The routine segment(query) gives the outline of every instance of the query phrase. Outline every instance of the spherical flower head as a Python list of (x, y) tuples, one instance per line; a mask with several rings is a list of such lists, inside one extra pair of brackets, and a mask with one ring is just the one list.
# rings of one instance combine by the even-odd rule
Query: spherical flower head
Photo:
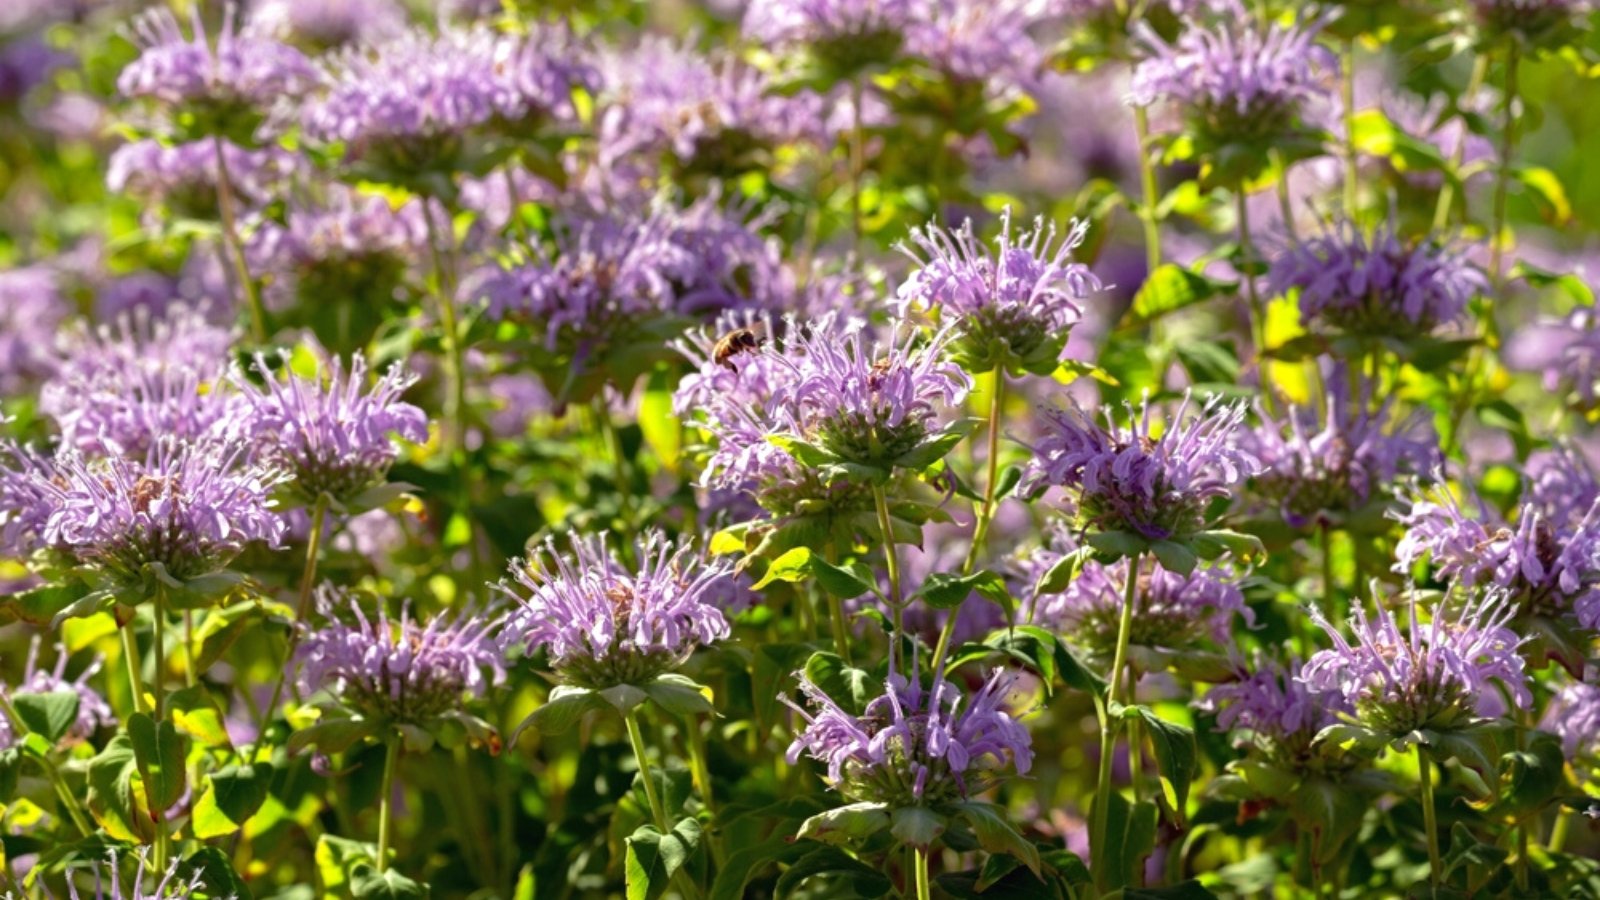
[(1105, 428), (1095, 423), (1074, 400), (1069, 406), (1041, 409), (1044, 434), (1033, 446), (1034, 457), (1025, 470), (1022, 484), (1025, 491), (1048, 485), (1065, 487), (1077, 494), (1077, 516), (1081, 527), (1094, 532), (1126, 532), (1147, 540), (1165, 540), (1185, 537), (1204, 528), (1206, 506), (1258, 471), (1259, 463), (1238, 445), (1236, 438), (1245, 414), (1244, 404), (1229, 404), (1213, 397), (1195, 410), (1188, 394), (1159, 435), (1155, 429), (1148, 395), (1137, 412), (1128, 404), (1128, 425), (1119, 427), (1108, 418)]
[[(108, 189), (148, 203), (160, 203), (176, 215), (211, 220), (219, 218), (217, 142), (210, 139), (171, 145), (148, 138), (118, 147), (111, 155), (106, 180)], [(294, 155), (276, 146), (252, 150), (222, 140), (221, 151), (228, 175), (228, 184), (233, 196), (248, 207), (267, 203), (285, 185), (299, 164)]]
[(1275, 503), (1288, 525), (1298, 528), (1338, 525), (1376, 501), (1385, 500), (1398, 477), (1431, 473), (1442, 461), (1437, 440), (1428, 418), (1422, 412), (1394, 423), (1392, 398), (1371, 411), (1366, 398), (1351, 403), (1338, 375), (1328, 380), (1330, 390), (1322, 417), (1311, 406), (1291, 405), (1280, 419), (1261, 411), (1262, 425), (1245, 433), (1241, 442), (1262, 465), (1251, 485), (1264, 498)]
[(498, 616), (479, 614), (437, 615), (424, 624), (412, 616), (408, 604), (402, 606), (398, 620), (391, 620), (383, 602), (378, 602), (375, 616), (367, 614), (358, 597), (326, 586), (319, 588), (317, 606), (326, 623), (307, 630), (297, 651), (300, 687), (303, 694), (326, 690), (344, 706), (364, 716), (400, 724), (417, 725), (461, 708), (465, 696), (481, 696), (487, 686), (504, 680), (503, 655), (491, 634), (499, 625)]
[(1055, 368), (1072, 327), (1082, 316), (1081, 302), (1103, 286), (1086, 266), (1072, 261), (1072, 253), (1086, 238), (1088, 223), (1073, 220), (1058, 244), (1056, 226), (1036, 219), (1032, 229), (1013, 234), (1010, 207), (1001, 213), (1001, 229), (992, 252), (976, 239), (970, 218), (959, 229), (945, 230), (931, 224), (910, 234), (915, 248), (899, 247), (918, 266), (896, 292), (901, 316), (922, 307), (955, 324), (956, 334), (950, 345), (950, 355), (970, 371), (990, 371), (1002, 366), (1016, 373), (1026, 371), (1047, 374)]
[(1540, 723), (1540, 729), (1556, 734), (1561, 740), (1565, 756), (1578, 769), (1591, 779), (1600, 774), (1600, 686), (1584, 682), (1573, 682), (1563, 687), (1550, 702)]
[(941, 409), (959, 406), (973, 386), (970, 377), (957, 366), (945, 360), (943, 351), (951, 333), (945, 330), (928, 341), (899, 321), (890, 323), (890, 339), (869, 342), (864, 323), (850, 323), (842, 336), (800, 331), (789, 338), (800, 355), (778, 357), (791, 371), (775, 397), (790, 419), (790, 432), (844, 462), (886, 470), (921, 447), (940, 430)]
[(253, 234), (247, 249), (252, 271), (266, 275), (266, 292), (275, 307), (289, 309), (299, 306), (313, 309), (326, 304), (349, 304), (359, 316), (394, 300), (413, 260), (427, 253), (427, 229), (422, 202), (414, 200), (394, 208), (386, 198), (333, 187), (324, 203), (291, 203), (282, 225), (265, 221)]
[[(258, 354), (255, 368), (263, 383), (260, 387), (243, 377), (235, 379), (252, 408), (249, 426), (266, 459), (291, 474), (294, 491), (308, 503), (325, 495), (336, 503), (347, 503), (383, 481), (398, 452), (392, 434), (419, 444), (428, 439), (428, 418), (420, 408), (399, 399), (417, 379), (394, 363), (369, 389), (366, 359), (359, 353), (353, 356), (347, 373), (337, 356), (311, 379), (277, 377)], [(286, 370), (290, 355), (282, 354)]]
[(225, 8), (225, 18), (214, 43), (205, 32), (198, 6), (192, 8), (189, 35), (168, 8), (151, 9), (132, 22), (131, 35), (141, 54), (123, 69), (116, 84), (124, 97), (150, 100), (196, 119), (199, 134), (252, 135), (266, 108), (311, 86), (315, 72), (306, 57), (298, 51), (248, 27), (235, 28), (236, 7), (230, 2)]
[(1419, 336), (1463, 320), (1471, 299), (1489, 288), (1484, 274), (1469, 262), (1464, 249), (1435, 244), (1430, 238), (1401, 238), (1392, 223), (1379, 226), (1371, 235), (1348, 221), (1287, 246), (1272, 263), (1268, 276), (1268, 291), (1275, 294), (1298, 290), (1302, 320), (1337, 332), (1370, 338)]
[(1219, 731), (1242, 732), (1249, 743), (1272, 761), (1285, 764), (1295, 771), (1322, 771), (1345, 768), (1350, 762), (1341, 754), (1331, 755), (1314, 747), (1313, 741), (1321, 730), (1340, 721), (1340, 716), (1351, 712), (1340, 694), (1314, 690), (1301, 679), (1302, 662), (1292, 657), (1287, 664), (1258, 656), (1252, 669), (1237, 680), (1211, 687), (1196, 705), (1215, 714)]
[(903, 43), (905, 29), (912, 19), (914, 4), (911, 0), (753, 0), (746, 8), (742, 28), (747, 37), (760, 44), (787, 47), (805, 45), (829, 71), (843, 75), (854, 74), (865, 68), (892, 60)]
[[(1572, 615), (1585, 628), (1600, 627), (1600, 496), (1593, 479), (1578, 461), (1557, 456), (1555, 462), (1541, 472), (1539, 480), (1546, 486), (1518, 507), (1511, 521), (1500, 518), (1482, 500), (1469, 495), (1472, 511), (1446, 486), (1414, 491), (1409, 506), (1395, 516), (1407, 528), (1396, 548), (1396, 572), (1406, 572), (1426, 557), (1438, 577), (1460, 587), (1489, 587), (1505, 594), (1519, 617)], [(1559, 493), (1548, 489), (1557, 484), (1567, 489)], [(1550, 469), (1564, 469), (1562, 481)]]
[(809, 709), (783, 698), (805, 721), (786, 754), (791, 766), (805, 754), (826, 766), (829, 785), (853, 801), (886, 803), (894, 807), (922, 806), (963, 799), (987, 789), (1010, 774), (1026, 774), (1032, 766), (1031, 736), (1004, 704), (1016, 675), (996, 670), (972, 696), (963, 698), (961, 690), (938, 674), (929, 686), (894, 672), (892, 664), (885, 691), (858, 713), (847, 710), (801, 673), (798, 684)]
[(71, 449), (62, 451), (53, 463), (50, 480), (37, 485), (47, 511), (38, 538), (43, 545), (63, 553), (107, 582), (110, 589), (143, 589), (151, 576), (185, 582), (223, 570), (248, 544), (257, 541), (276, 547), (285, 529), (270, 494), (282, 476), (248, 462), (245, 445), (223, 440), (202, 441), (159, 441), (142, 460), (121, 456), (90, 460)]
[[(1230, 635), (1234, 615), (1242, 617), (1247, 625), (1254, 625), (1254, 613), (1246, 606), (1236, 575), (1222, 567), (1200, 567), (1185, 576), (1153, 565), (1141, 568), (1135, 590), (1134, 617), (1129, 638), (1131, 646), (1160, 650), (1190, 649), (1208, 639), (1223, 647), (1231, 644)], [(1076, 578), (1061, 592), (1036, 599), (1035, 617), (1098, 657), (1110, 659), (1115, 650), (1129, 564), (1124, 560), (1108, 565), (1088, 560)], [(1037, 554), (1047, 561), (1060, 555), (1044, 549)]]
[(530, 653), (544, 648), (556, 673), (573, 684), (598, 689), (624, 684), (641, 684), (680, 666), (696, 648), (726, 637), (731, 632), (717, 601), (722, 597), (721, 583), (733, 578), (727, 564), (701, 559), (687, 543), (678, 543), (652, 530), (641, 537), (635, 552), (639, 565), (632, 570), (610, 551), (606, 535), (572, 539), (570, 555), (559, 552), (553, 539), (547, 540), (539, 556), (511, 564), (511, 581), (500, 586), (522, 604), (510, 617), (501, 639), (504, 647)]
[(1456, 604), (1443, 597), (1429, 611), (1429, 620), (1422, 621), (1417, 591), (1410, 590), (1404, 603), (1407, 622), (1404, 630), (1394, 612), (1380, 603), (1372, 616), (1358, 603), (1349, 623), (1353, 638), (1349, 639), (1314, 607), (1307, 612), (1330, 637), (1334, 648), (1317, 652), (1306, 663), (1299, 678), (1312, 690), (1338, 693), (1353, 711), (1358, 722), (1372, 730), (1399, 737), (1420, 729), (1445, 730), (1463, 728), (1479, 718), (1507, 713), (1497, 685), (1505, 691), (1516, 707), (1526, 709), (1533, 703), (1519, 647), (1522, 640), (1506, 626), (1517, 610), (1502, 592), (1482, 593)]
[[(76, 718), (61, 739), (64, 744), (74, 744), (89, 740), (101, 727), (116, 726), (117, 720), (105, 698), (87, 682), (102, 668), (102, 661), (98, 656), (72, 680), (65, 676), (69, 653), (64, 645), (57, 645), (57, 660), (53, 669), (38, 668), (39, 637), (35, 636), (31, 643), (22, 680), (14, 688), (1, 688), (10, 699), (19, 694), (38, 694), (69, 692), (77, 695), (79, 702)], [(18, 737), (8, 716), (0, 716), (0, 751), (15, 746)]]
[(65, 338), (55, 374), (41, 387), (39, 409), (58, 427), (63, 445), (94, 454), (124, 454), (140, 459), (162, 440), (198, 440), (225, 434), (237, 420), (241, 407), (236, 396), (220, 389), (235, 332), (209, 323), (199, 309), (180, 305), (158, 319), (141, 309), (123, 316), (110, 325), (76, 331)]
[(310, 49), (319, 51), (349, 44), (372, 43), (398, 36), (405, 29), (408, 18), (407, 9), (397, 0), (265, 0), (250, 5), (247, 27), (261, 33), (283, 35)]
[(1175, 42), (1169, 44), (1142, 20), (1135, 25), (1135, 36), (1149, 54), (1136, 66), (1130, 88), (1130, 103), (1146, 107), (1164, 99), (1182, 107), (1201, 146), (1214, 147), (1240, 143), (1251, 144), (1297, 133), (1309, 102), (1330, 97), (1329, 78), (1339, 68), (1333, 54), (1316, 42), (1325, 18), (1261, 27), (1256, 18), (1241, 9), (1209, 28), (1188, 17)]
[(1028, 32), (1047, 17), (1049, 6), (1036, 0), (931, 0), (913, 7), (914, 15), (905, 28), (905, 52), (954, 80), (984, 86), (990, 93), (1034, 89), (1047, 62), (1043, 46)]
[(57, 273), (41, 266), (0, 270), (0, 392), (10, 396), (20, 395), (33, 383), (53, 370), (54, 361), (50, 352), (58, 326), (65, 319), (69, 306), (60, 293)]

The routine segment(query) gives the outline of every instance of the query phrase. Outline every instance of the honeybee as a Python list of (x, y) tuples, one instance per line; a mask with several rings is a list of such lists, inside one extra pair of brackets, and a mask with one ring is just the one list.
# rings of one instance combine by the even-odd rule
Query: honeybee
[(716, 363), (732, 371), (738, 371), (730, 361), (732, 357), (740, 353), (755, 351), (765, 345), (765, 339), (758, 336), (753, 328), (740, 328), (721, 336), (714, 345), (712, 357)]

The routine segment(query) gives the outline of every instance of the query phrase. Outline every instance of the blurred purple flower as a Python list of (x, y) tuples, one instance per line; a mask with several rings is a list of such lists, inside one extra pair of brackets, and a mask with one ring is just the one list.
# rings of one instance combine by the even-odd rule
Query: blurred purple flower
[(1447, 730), (1468, 725), (1475, 716), (1497, 716), (1507, 712), (1495, 683), (1503, 686), (1517, 708), (1527, 709), (1533, 701), (1518, 646), (1523, 640), (1505, 626), (1516, 613), (1516, 606), (1501, 592), (1491, 592), (1454, 603), (1442, 597), (1422, 622), (1417, 591), (1408, 589), (1404, 603), (1409, 622), (1403, 632), (1395, 614), (1380, 602), (1375, 616), (1369, 617), (1362, 604), (1356, 604), (1350, 623), (1354, 641), (1348, 639), (1313, 606), (1307, 612), (1333, 641), (1333, 649), (1318, 651), (1306, 662), (1299, 677), (1311, 690), (1339, 693), (1365, 727), (1401, 737), (1420, 729)]
[(153, 100), (176, 108), (203, 108), (215, 114), (225, 114), (241, 108), (261, 110), (284, 99), (295, 97), (314, 81), (314, 70), (304, 54), (248, 27), (235, 28), (236, 7), (231, 3), (225, 6), (224, 20), (213, 44), (202, 23), (198, 6), (191, 8), (190, 32), (187, 36), (174, 14), (166, 8), (151, 9), (134, 20), (129, 32), (141, 54), (118, 75), (117, 88), (124, 97)]
[(810, 710), (782, 697), (805, 721), (789, 748), (787, 758), (792, 766), (805, 754), (826, 765), (829, 785), (851, 800), (915, 806), (966, 798), (984, 791), (1012, 772), (1021, 776), (1030, 770), (1033, 758), (1030, 734), (1004, 706), (1016, 676), (997, 669), (970, 698), (938, 672), (929, 687), (895, 672), (892, 664), (884, 694), (871, 701), (859, 715), (849, 712), (801, 673), (798, 684)]
[(1458, 322), (1465, 316), (1470, 299), (1489, 288), (1484, 274), (1469, 262), (1465, 249), (1439, 245), (1428, 239), (1402, 239), (1392, 223), (1383, 224), (1370, 234), (1346, 220), (1316, 236), (1307, 237), (1285, 247), (1272, 262), (1268, 278), (1268, 293), (1281, 294), (1298, 289), (1302, 320), (1325, 324), (1353, 334), (1402, 338), (1429, 333), (1439, 326)]
[[(176, 213), (196, 218), (215, 219), (218, 214), (218, 174), (215, 142), (210, 139), (169, 146), (151, 138), (120, 146), (111, 155), (106, 179), (107, 189), (147, 202), (164, 204)], [(276, 146), (251, 151), (224, 140), (222, 149), (232, 195), (248, 207), (268, 202), (281, 191), (300, 164), (296, 156)]]
[(1106, 428), (1096, 424), (1074, 399), (1068, 407), (1042, 408), (1044, 434), (1031, 448), (1035, 454), (1023, 473), (1024, 491), (1050, 484), (1070, 488), (1077, 496), (1077, 516), (1082, 526), (1096, 532), (1128, 532), (1153, 541), (1185, 536), (1204, 528), (1205, 507), (1257, 472), (1259, 463), (1237, 444), (1237, 434), (1244, 419), (1245, 407), (1213, 398), (1194, 411), (1188, 395), (1160, 432), (1151, 425), (1152, 410), (1147, 396), (1138, 410), (1127, 405), (1128, 424), (1122, 428), (1112, 423), (1108, 411)]
[(407, 9), (397, 0), (263, 0), (250, 5), (247, 26), (257, 32), (286, 36), (320, 51), (348, 44), (375, 43), (395, 37), (404, 31), (408, 21)]
[(730, 628), (718, 604), (722, 596), (721, 583), (733, 578), (726, 563), (701, 559), (687, 544), (670, 540), (652, 530), (639, 538), (634, 553), (640, 564), (632, 571), (609, 550), (606, 535), (571, 538), (571, 555), (560, 553), (553, 539), (548, 539), (534, 558), (512, 561), (510, 582), (501, 581), (499, 588), (522, 604), (509, 617), (500, 641), (507, 652), (547, 650), (552, 667), (565, 679), (592, 688), (642, 683), (679, 666), (698, 647), (727, 637)]
[[(65, 676), (69, 653), (65, 645), (56, 645), (57, 660), (53, 668), (43, 670), (37, 666), (40, 640), (37, 635), (31, 641), (22, 678), (13, 688), (0, 688), (10, 700), (18, 694), (41, 694), (57, 692), (69, 692), (78, 695), (77, 716), (62, 738), (63, 743), (75, 744), (88, 740), (102, 727), (115, 726), (118, 720), (104, 697), (87, 682), (102, 669), (103, 661), (98, 655), (74, 678), (69, 680)], [(8, 716), (0, 716), (0, 750), (13, 747), (18, 739)]]
[(759, 44), (783, 46), (807, 44), (822, 48), (826, 57), (875, 56), (874, 52), (893, 47), (900, 39), (913, 14), (914, 0), (751, 0), (746, 9), (742, 27), (746, 36)]
[(913, 16), (905, 29), (905, 52), (956, 80), (982, 84), (991, 94), (1008, 90), (1034, 91), (1048, 59), (1044, 47), (1029, 32), (1047, 18), (1047, 5), (1039, 0), (925, 0), (913, 6)]
[(1585, 412), (1600, 408), (1600, 317), (1593, 306), (1578, 306), (1551, 327), (1543, 342), (1543, 379), (1546, 390), (1560, 393), (1561, 398)]
[(263, 222), (252, 235), (247, 249), (252, 271), (267, 277), (267, 292), (276, 307), (289, 308), (299, 299), (309, 303), (379, 302), (392, 299), (411, 264), (426, 253), (428, 238), (422, 203), (414, 199), (397, 208), (382, 196), (360, 194), (334, 185), (323, 203), (289, 203), (285, 223)]
[[(264, 387), (240, 375), (233, 378), (252, 410), (246, 427), (262, 459), (288, 472), (297, 495), (308, 504), (325, 495), (335, 503), (348, 503), (382, 482), (399, 452), (392, 435), (420, 444), (428, 440), (428, 417), (421, 409), (399, 398), (417, 380), (395, 363), (369, 389), (367, 363), (360, 353), (354, 354), (347, 373), (337, 357), (313, 377), (305, 380), (291, 373), (282, 379), (270, 370), (263, 355), (256, 356), (255, 369)], [(290, 355), (282, 353), (285, 370), (290, 366)]]
[(1551, 699), (1540, 722), (1541, 729), (1555, 734), (1561, 739), (1564, 753), (1568, 759), (1590, 773), (1600, 771), (1600, 686), (1583, 682), (1574, 682), (1566, 685)]
[(1242, 674), (1239, 680), (1210, 687), (1195, 706), (1216, 716), (1218, 731), (1236, 731), (1269, 759), (1289, 766), (1294, 771), (1345, 769), (1351, 764), (1337, 748), (1317, 747), (1313, 741), (1322, 728), (1339, 723), (1342, 716), (1353, 712), (1340, 693), (1312, 689), (1301, 679), (1302, 661), (1292, 657), (1284, 664), (1257, 654), (1251, 671)]
[(28, 386), (49, 375), (56, 367), (51, 351), (57, 330), (67, 315), (70, 306), (61, 294), (58, 273), (42, 265), (0, 270), (0, 393), (15, 397), (26, 392)]
[(500, 625), (497, 616), (477, 614), (432, 617), (425, 625), (411, 616), (409, 606), (403, 604), (398, 621), (391, 621), (381, 600), (373, 618), (363, 610), (359, 597), (325, 586), (318, 589), (317, 606), (326, 623), (307, 630), (295, 655), (300, 666), (299, 685), (303, 695), (325, 689), (345, 706), (365, 716), (386, 719), (399, 724), (416, 724), (461, 708), (464, 695), (481, 696), (487, 686), (504, 681), (503, 657), (491, 633)]
[(35, 87), (49, 78), (56, 69), (71, 62), (72, 57), (35, 38), (29, 37), (8, 41), (4, 40), (4, 30), (0, 28), (0, 109), (17, 104)]

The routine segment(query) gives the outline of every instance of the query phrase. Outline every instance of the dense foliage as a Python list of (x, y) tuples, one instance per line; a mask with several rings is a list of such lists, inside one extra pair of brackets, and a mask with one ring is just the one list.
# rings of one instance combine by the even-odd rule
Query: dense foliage
[(3, 0), (0, 25), (0, 890), (13, 897), (1003, 898), (1600, 897), (1600, 325), (1590, 278), (1599, 49), (1587, 0), (628, 0), (254, 1)]

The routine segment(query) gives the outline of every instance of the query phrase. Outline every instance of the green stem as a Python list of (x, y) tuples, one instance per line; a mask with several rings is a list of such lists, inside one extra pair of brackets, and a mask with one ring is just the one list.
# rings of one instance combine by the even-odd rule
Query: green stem
[[(643, 737), (637, 719), (637, 714), (632, 711), (622, 714), (645, 791), (652, 819), (659, 833), (665, 835), (672, 833), (672, 825), (654, 780)], [(699, 891), (680, 868), (674, 875), (674, 882), (685, 896), (691, 900), (698, 900)]]
[(153, 708), (146, 698), (143, 690), (139, 655), (133, 628), (134, 621), (131, 620), (120, 629), (123, 654), (130, 682), (130, 687), (136, 711), (150, 712)]
[[(992, 373), (993, 381), (987, 427), (987, 480), (983, 502), (978, 511), (972, 543), (963, 564), (962, 575), (970, 575), (975, 568), (978, 557), (983, 551), (996, 508), (999, 477), (999, 437), (1006, 385), (1004, 367), (997, 366)], [(948, 652), (958, 620), (959, 607), (948, 611), (934, 650), (932, 671), (939, 672)]]
[(607, 446), (607, 451), (613, 466), (613, 473), (619, 500), (619, 515), (625, 523), (631, 522), (633, 514), (633, 501), (624, 449), (620, 434), (612, 420), (603, 390), (593, 400), (594, 414)]
[(1139, 214), (1143, 228), (1146, 258), (1148, 272), (1152, 274), (1161, 266), (1162, 252), (1157, 209), (1158, 203), (1156, 174), (1150, 151), (1150, 128), (1147, 108), (1137, 105), (1133, 110), (1139, 151), (1140, 178), (1142, 195)]
[(1512, 42), (1508, 44), (1504, 93), (1505, 113), (1495, 187), (1491, 239), (1490, 279), (1495, 287), (1503, 286), (1502, 273), (1506, 242), (1504, 236), (1508, 187), (1513, 157), (1516, 151), (1518, 118), (1516, 109), (1519, 91), (1518, 81), (1519, 53), (1518, 44)]
[[(1443, 233), (1449, 221), (1449, 216), (1454, 199), (1454, 183), (1447, 176), (1441, 185), (1433, 222), (1433, 232)], [(1469, 101), (1480, 89), (1487, 76), (1489, 58), (1488, 54), (1478, 54), (1466, 87), (1461, 96)], [(1470, 133), (1463, 125), (1462, 134), (1451, 154), (1449, 173), (1453, 174), (1457, 172), (1464, 161), (1467, 139)]]
[(1421, 799), (1430, 865), (1430, 884), (1436, 891), (1440, 884), (1443, 872), (1439, 844), (1431, 766), (1420, 744), (1414, 748), (1418, 765), (1421, 791)]
[(281, 699), (284, 687), (301, 634), (300, 626), (308, 625), (316, 573), (319, 561), (322, 536), (325, 527), (329, 501), (327, 494), (320, 494), (313, 506), (305, 561), (303, 567), (296, 608), (296, 621), (287, 640), (282, 669), (271, 696), (258, 723), (258, 732), (264, 732), (271, 720)]
[(184, 639), (185, 681), (186, 687), (192, 687), (196, 684), (197, 674), (195, 670), (194, 637), (194, 623), (192, 610), (185, 609), (183, 614), (184, 622)]
[(223, 149), (223, 139), (218, 135), (214, 140), (214, 154), (216, 163), (218, 204), (221, 222), (223, 242), (251, 316), (253, 336), (258, 343), (265, 343), (269, 334), (266, 313), (259, 294), (249, 272), (237, 226), (237, 220), (230, 176)]
[(1550, 837), (1546, 844), (1547, 850), (1552, 854), (1562, 852), (1571, 826), (1572, 817), (1570, 811), (1563, 809), (1558, 811)]
[[(465, 448), (465, 373), (455, 301), (455, 284), (447, 265), (439, 228), (435, 223), (431, 204), (424, 202), (424, 215), (430, 253), (435, 274), (435, 288), (445, 351), (444, 370), (447, 383), (444, 411), (447, 425), (443, 439), (444, 449), (453, 459), (455, 453)], [(450, 237), (453, 246), (453, 233)]]
[(1091, 840), (1091, 857), (1096, 864), (1095, 879), (1102, 890), (1110, 886), (1104, 867), (1099, 864), (1104, 857), (1107, 835), (1109, 799), (1112, 793), (1112, 768), (1120, 717), (1111, 707), (1121, 703), (1121, 672), (1126, 662), (1138, 585), (1138, 578), (1141, 556), (1135, 555), (1129, 559), (1117, 639), (1108, 684), (1107, 712), (1101, 728), (1101, 747), (1096, 796), (1092, 814)]
[(914, 848), (915, 860), (915, 880), (917, 900), (930, 900), (931, 894), (929, 863), (929, 851), (925, 848)]
[[(713, 795), (712, 778), (708, 763), (705, 736), (701, 733), (698, 721), (688, 717), (685, 721), (686, 740), (694, 779), (703, 805), (714, 824), (717, 820), (717, 808)], [(712, 831), (707, 836), (713, 861), (720, 869), (725, 859), (719, 835)]]
[[(165, 652), (166, 588), (158, 583), (155, 590), (153, 615), (154, 623), (154, 672), (152, 682), (152, 689), (154, 696), (153, 717), (158, 724), (165, 720), (165, 696), (164, 683), (167, 665)], [(165, 872), (169, 853), (169, 838), (166, 810), (154, 814), (156, 828), (154, 860), (155, 871)]]
[[(1335, 605), (1335, 585), (1333, 572), (1331, 528), (1327, 522), (1322, 522), (1319, 529), (1322, 572), (1322, 613), (1330, 622), (1339, 620)], [(1311, 641), (1307, 637), (1301, 650), (1302, 659), (1309, 659), (1311, 648)]]
[(387, 870), (392, 836), (392, 801), (394, 776), (401, 745), (400, 739), (395, 735), (390, 735), (386, 743), (384, 767), (381, 778), (378, 841), (378, 856), (377, 869), (380, 874)]
[[(69, 819), (82, 836), (87, 837), (93, 833), (93, 829), (89, 826), (76, 797), (69, 788), (55, 763), (46, 756), (41, 755), (33, 757), (47, 777)], [(14, 734), (20, 735), (28, 733), (29, 729), (16, 710), (9, 697), (0, 692), (0, 709), (10, 724)]]
[(858, 75), (851, 84), (852, 120), (849, 163), (851, 184), (851, 206), (853, 247), (859, 253), (863, 234), (862, 187), (865, 163), (864, 133), (862, 111), (864, 96), (864, 76)]
[(1345, 146), (1343, 198), (1346, 215), (1354, 219), (1358, 201), (1358, 160), (1355, 138), (1354, 80), (1355, 58), (1355, 38), (1348, 38), (1343, 42), (1341, 65), (1341, 96), (1343, 107), (1344, 140)]
[(884, 546), (887, 574), (889, 582), (889, 603), (891, 607), (894, 634), (891, 639), (895, 642), (902, 640), (904, 603), (902, 593), (900, 572), (895, 539), (885, 490), (883, 485), (874, 483), (872, 489), (878, 521)]

